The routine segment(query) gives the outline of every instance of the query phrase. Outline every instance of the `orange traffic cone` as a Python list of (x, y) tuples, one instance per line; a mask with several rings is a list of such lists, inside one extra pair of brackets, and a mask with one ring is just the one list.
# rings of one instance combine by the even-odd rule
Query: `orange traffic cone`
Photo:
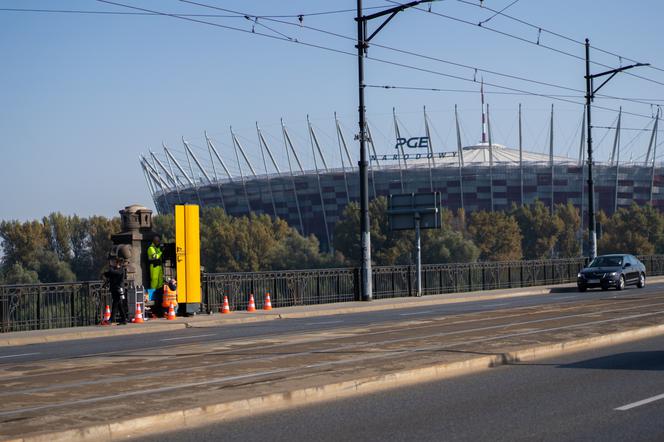
[(176, 318), (174, 307), (174, 305), (172, 302), (169, 307), (167, 319), (170, 320), (175, 320)]
[(132, 322), (137, 323), (143, 323), (144, 321), (141, 309), (140, 308), (140, 304), (138, 303), (136, 303), (136, 307), (135, 314), (134, 318)]
[(249, 303), (247, 309), (248, 312), (252, 312), (256, 311), (255, 301), (253, 295), (254, 294), (250, 294), (250, 298)]
[(263, 309), (266, 310), (271, 310), (272, 308), (270, 296), (269, 292), (267, 292), (266, 295)]
[(231, 313), (229, 305), (228, 297), (226, 296), (224, 296), (223, 305), (221, 309), (220, 308), (220, 313), (224, 314), (228, 314)]
[(103, 322), (108, 323), (109, 323), (111, 318), (111, 314), (109, 305), (107, 305), (106, 304), (105, 309), (103, 316)]

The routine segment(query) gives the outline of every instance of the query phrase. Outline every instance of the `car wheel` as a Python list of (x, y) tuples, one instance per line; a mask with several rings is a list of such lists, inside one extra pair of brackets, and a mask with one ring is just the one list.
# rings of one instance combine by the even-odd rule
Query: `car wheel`
[(616, 285), (616, 290), (623, 290), (625, 287), (625, 280), (624, 276), (621, 275), (619, 281)]
[(641, 273), (639, 277), (639, 279), (637, 285), (638, 288), (644, 288), (646, 284), (646, 278), (644, 273)]
[(609, 288), (609, 286), (605, 284), (604, 283), (601, 287), (602, 292), (603, 291), (607, 291)]

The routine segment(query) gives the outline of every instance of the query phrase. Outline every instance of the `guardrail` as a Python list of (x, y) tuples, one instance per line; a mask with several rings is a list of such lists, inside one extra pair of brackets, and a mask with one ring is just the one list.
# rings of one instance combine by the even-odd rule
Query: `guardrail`
[[(359, 299), (359, 271), (356, 267), (335, 269), (203, 274), (203, 312), (218, 312), (223, 302), (223, 297), (227, 295), (232, 310), (246, 310), (250, 293), (254, 293), (257, 308), (262, 308), (265, 294), (270, 293), (273, 308), (354, 301)], [(110, 295), (100, 280), (73, 283), (0, 286), (0, 332), (83, 326), (100, 323), (103, 306), (110, 303)], [(578, 271), (587, 263), (585, 258), (566, 259), (427, 265), (423, 265), (423, 293), (427, 295), (507, 288), (514, 288), (574, 282)], [(373, 294), (375, 299), (415, 296), (415, 266), (373, 266)], [(664, 275), (664, 255), (639, 256), (650, 276)]]

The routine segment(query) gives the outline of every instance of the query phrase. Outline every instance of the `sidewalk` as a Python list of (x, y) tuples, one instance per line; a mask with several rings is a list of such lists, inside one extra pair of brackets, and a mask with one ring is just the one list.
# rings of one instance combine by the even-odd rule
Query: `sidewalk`
[[(183, 318), (172, 321), (161, 319), (152, 320), (140, 325), (131, 324), (125, 327), (106, 327), (94, 326), (6, 333), (0, 334), (0, 346), (14, 346), (104, 337), (164, 332), (187, 328), (212, 327), (284, 319), (291, 319), (381, 311), (393, 309), (404, 309), (446, 304), (492, 300), (517, 297), (544, 295), (565, 292), (576, 292), (576, 285), (572, 283), (511, 289), (504, 289), (412, 297), (382, 299), (369, 302), (350, 302), (276, 308), (270, 311), (261, 310), (251, 313), (244, 311), (234, 311), (229, 315), (214, 314)], [(650, 284), (664, 282), (664, 275), (647, 279)]]

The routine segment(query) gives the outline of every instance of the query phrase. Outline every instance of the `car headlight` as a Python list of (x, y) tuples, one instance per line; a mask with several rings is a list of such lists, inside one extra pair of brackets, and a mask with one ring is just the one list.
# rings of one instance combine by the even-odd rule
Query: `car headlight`
[(617, 276), (618, 273), (616, 272), (611, 272), (610, 274), (609, 272), (609, 276), (613, 277)]
[(583, 274), (582, 273), (578, 273), (577, 278), (582, 278), (583, 276)]

